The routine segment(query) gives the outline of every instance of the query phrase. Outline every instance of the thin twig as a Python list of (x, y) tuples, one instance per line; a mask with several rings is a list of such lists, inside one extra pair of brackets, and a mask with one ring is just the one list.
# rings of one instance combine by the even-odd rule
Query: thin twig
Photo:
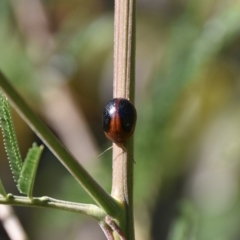
[(102, 229), (107, 239), (108, 240), (114, 240), (113, 230), (109, 227), (109, 225), (104, 222), (106, 221), (102, 221), (98, 224), (100, 224), (100, 226)]
[(121, 240), (126, 240), (126, 236), (125, 238), (124, 234), (118, 225), (114, 222), (110, 216), (106, 216), (105, 219), (106, 223), (110, 226), (113, 231), (117, 232)]

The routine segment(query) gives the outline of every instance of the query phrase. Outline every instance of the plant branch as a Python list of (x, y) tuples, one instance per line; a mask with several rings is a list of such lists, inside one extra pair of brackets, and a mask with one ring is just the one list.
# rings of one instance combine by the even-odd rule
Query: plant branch
[(104, 233), (107, 239), (108, 240), (114, 240), (113, 230), (111, 228), (105, 221), (101, 221), (100, 224), (100, 226)]
[(91, 204), (83, 204), (65, 201), (60, 200), (48, 197), (47, 196), (30, 198), (26, 197), (11, 195), (13, 194), (8, 194), (6, 198), (0, 196), (0, 204), (11, 205), (19, 206), (32, 207), (48, 208), (55, 209), (59, 209), (69, 211), (76, 212), (91, 216), (98, 220), (98, 221), (102, 221), (106, 218), (106, 214), (102, 209), (95, 205)]
[(108, 194), (88, 173), (77, 161), (66, 149), (47, 127), (45, 125), (29, 107), (21, 97), (11, 85), (4, 75), (0, 71), (0, 86), (10, 99), (12, 104), (21, 117), (25, 120), (30, 127), (48, 147), (55, 155), (74, 177), (84, 188), (100, 207), (102, 207), (106, 213), (114, 217), (115, 217), (122, 211), (117, 201)]
[(113, 220), (110, 216), (106, 216), (105, 219), (105, 221), (110, 227), (113, 231), (117, 232), (121, 240), (126, 240), (126, 238), (123, 233), (119, 227)]
[[(134, 102), (135, 69), (135, 0), (115, 0), (115, 10), (114, 43), (114, 74), (113, 95), (117, 98), (122, 97)], [(113, 149), (113, 176), (112, 195), (123, 203), (125, 207), (125, 212), (121, 217), (125, 220), (120, 221), (120, 227), (123, 231), (127, 239), (134, 239), (133, 207), (133, 156), (133, 139), (130, 139), (126, 144), (127, 153), (114, 144)]]

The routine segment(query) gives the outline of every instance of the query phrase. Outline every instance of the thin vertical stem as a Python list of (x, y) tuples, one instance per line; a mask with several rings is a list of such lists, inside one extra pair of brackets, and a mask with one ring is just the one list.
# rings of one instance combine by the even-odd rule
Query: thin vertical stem
[[(114, 38), (114, 80), (113, 93), (114, 97), (118, 98), (120, 97), (128, 99), (132, 102), (134, 102), (134, 94), (135, 48), (135, 0), (115, 0), (115, 15)], [(129, 239), (134, 239), (133, 207), (133, 139), (129, 139), (126, 146), (127, 152), (123, 152), (123, 150), (114, 144), (113, 149), (113, 176), (112, 195), (120, 201), (124, 203), (125, 209), (125, 221), (124, 219), (125, 226), (121, 226), (128, 240)]]

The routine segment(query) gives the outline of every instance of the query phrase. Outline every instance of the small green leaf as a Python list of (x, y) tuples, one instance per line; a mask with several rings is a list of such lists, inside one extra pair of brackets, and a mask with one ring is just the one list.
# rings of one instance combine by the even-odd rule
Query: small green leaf
[(3, 93), (0, 93), (0, 125), (2, 129), (2, 134), (3, 134), (5, 150), (7, 154), (9, 161), (11, 170), (12, 170), (14, 180), (17, 182), (19, 178), (22, 167), (22, 161), (18, 144), (14, 128), (10, 110), (10, 107), (6, 97)]
[(39, 161), (40, 158), (43, 150), (43, 146), (40, 146), (40, 147), (35, 144), (33, 144), (32, 148), (29, 149), (28, 153), (24, 162), (23, 167), (21, 172), (20, 177), (18, 181), (18, 188), (21, 193), (25, 194), (31, 198), (36, 174)]
[(1, 180), (0, 178), (0, 195), (4, 196), (2, 197), (7, 197), (7, 195)]

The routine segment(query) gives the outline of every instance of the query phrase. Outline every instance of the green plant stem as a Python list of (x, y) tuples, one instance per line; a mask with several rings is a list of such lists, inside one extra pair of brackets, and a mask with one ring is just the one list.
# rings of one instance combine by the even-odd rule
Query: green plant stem
[[(115, 10), (114, 43), (114, 75), (113, 94), (115, 98), (121, 97), (129, 99), (132, 102), (134, 102), (135, 69), (135, 0), (115, 0)], [(123, 152), (123, 150), (114, 144), (113, 149), (113, 176), (112, 195), (125, 205), (125, 211), (120, 222), (120, 226), (125, 235), (126, 239), (130, 240), (134, 239), (133, 203), (133, 170), (134, 164), (133, 157), (133, 138), (127, 142), (126, 146), (127, 152)]]
[(31, 198), (31, 199), (26, 197), (11, 195), (13, 194), (8, 194), (6, 198), (0, 196), (0, 204), (11, 205), (30, 207), (37, 207), (44, 208), (59, 209), (69, 211), (76, 212), (91, 216), (98, 220), (98, 221), (102, 221), (106, 218), (106, 214), (102, 209), (95, 205), (91, 204), (81, 204), (72, 202), (64, 201), (52, 198), (46, 196), (37, 198), (38, 197)]
[(116, 200), (105, 191), (88, 173), (66, 149), (47, 127), (45, 125), (29, 107), (21, 97), (11, 85), (4, 75), (0, 71), (0, 86), (10, 99), (12, 104), (21, 117), (25, 120), (30, 127), (48, 147), (55, 155), (74, 177), (84, 188), (88, 193), (103, 210), (108, 214), (115, 217), (121, 212), (121, 208)]

